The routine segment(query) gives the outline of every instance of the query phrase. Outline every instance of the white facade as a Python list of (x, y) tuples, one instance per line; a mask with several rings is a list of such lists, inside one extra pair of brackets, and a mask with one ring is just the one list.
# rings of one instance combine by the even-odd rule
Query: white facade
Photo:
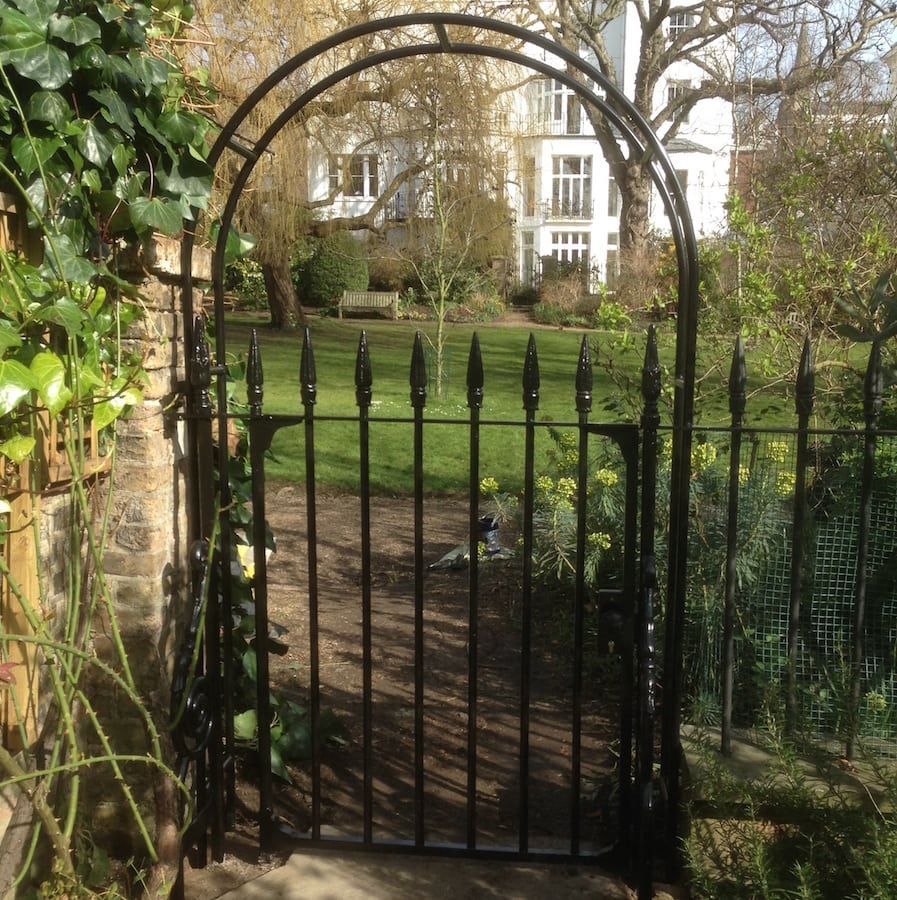
[[(537, 283), (546, 256), (561, 262), (582, 262), (598, 280), (612, 283), (618, 267), (620, 195), (586, 116), (572, 90), (552, 80), (534, 77), (518, 92), (511, 115), (500, 116), (503, 135), (496, 135), (496, 144), (507, 158), (507, 182), (503, 188), (515, 219), (517, 243), (516, 275), (521, 284)], [(698, 236), (717, 234), (724, 228), (732, 143), (731, 104), (717, 100), (698, 101), (674, 138), (665, 142), (686, 197)], [(368, 144), (343, 157), (332, 154), (316, 163), (310, 181), (312, 200), (327, 204), (327, 214), (340, 217), (367, 213), (391, 179), (408, 164), (411, 151), (392, 142), (388, 146)], [(625, 14), (606, 28), (604, 36), (627, 96), (632, 96), (641, 35), (632, 5)], [(667, 71), (658, 86), (654, 109), (660, 110), (677, 91), (699, 82), (703, 74), (695, 64), (680, 62)], [(378, 223), (401, 221), (422, 199), (416, 183), (404, 187), (378, 215)], [(670, 231), (663, 205), (655, 195), (651, 204), (651, 226), (659, 235)], [(668, 28), (688, 24), (686, 13), (670, 15)], [(662, 140), (666, 125), (658, 127)]]
[[(523, 284), (536, 282), (545, 256), (567, 264), (576, 261), (587, 264), (598, 280), (612, 283), (618, 269), (620, 196), (593, 131), (573, 92), (557, 82), (541, 79), (530, 85), (521, 106), (517, 183), (518, 277)], [(699, 100), (674, 138), (664, 142), (684, 191), (698, 236), (717, 234), (725, 227), (725, 202), (728, 196), (732, 129), (731, 104), (718, 100)], [(629, 17), (635, 15), (630, 5), (626, 15), (611, 23), (604, 32), (605, 42), (621, 76), (623, 93), (632, 97), (639, 51), (640, 28), (629, 26)], [(699, 82), (703, 72), (692, 63), (680, 62), (671, 67), (660, 81), (655, 98), (655, 110), (661, 109), (676, 92)], [(659, 234), (670, 233), (669, 223), (660, 197), (653, 195), (650, 212), (652, 229)], [(678, 25), (676, 13), (670, 19), (673, 29)], [(658, 128), (662, 140), (665, 127)]]

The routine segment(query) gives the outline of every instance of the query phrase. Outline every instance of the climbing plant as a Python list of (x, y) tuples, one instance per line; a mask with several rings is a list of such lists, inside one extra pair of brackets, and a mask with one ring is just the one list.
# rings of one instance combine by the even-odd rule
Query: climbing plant
[[(28, 635), (0, 633), (0, 689), (17, 677), (9, 649), (26, 644), (34, 647), (42, 676), (42, 754), (37, 753), (23, 727), (19, 741), (26, 749), (17, 757), (0, 747), (0, 785), (23, 787), (36, 813), (14, 886), (21, 893), (31, 881), (39, 896), (88, 896), (102, 884), (108, 897), (132, 889), (108, 879), (107, 854), (91, 834), (91, 815), (83, 800), (87, 773), (108, 771), (134, 821), (141, 848), (134, 870), (154, 897), (168, 892), (177, 860), (176, 825), (162, 819), (173, 807), (160, 805), (159, 783), (177, 788), (164, 729), (132, 670), (103, 567), (103, 552), (109, 533), (115, 450), (114, 422), (141, 398), (143, 343), (130, 330), (144, 312), (139, 291), (122, 276), (121, 259), (155, 232), (176, 236), (208, 202), (212, 178), (205, 151), (211, 122), (206, 113), (214, 101), (202, 73), (187, 73), (178, 61), (177, 45), (188, 37), (191, 7), (176, 0), (155, 4), (93, 0), (0, 0), (0, 203), (4, 238), (0, 256), (0, 461), (3, 473), (18, 470), (15, 489), (33, 494), (40, 490), (41, 450), (51, 429), (58, 437), (69, 473), (66, 542), (84, 552), (68, 553), (64, 610), (49, 609), (42, 591), (33, 597), (0, 558), (0, 576), (28, 622)], [(122, 697), (145, 732), (145, 753), (121, 753), (96, 706), (96, 688)], [(131, 785), (134, 767), (147, 769), (156, 786), (156, 822), (148, 815)], [(111, 468), (100, 492), (88, 460), (87, 441), (97, 441)], [(101, 622), (110, 647), (100, 659), (91, 639)], [(44, 842), (51, 848), (52, 866), (37, 866), (35, 854)], [(0, 494), (0, 516), (10, 510), (9, 496)]]

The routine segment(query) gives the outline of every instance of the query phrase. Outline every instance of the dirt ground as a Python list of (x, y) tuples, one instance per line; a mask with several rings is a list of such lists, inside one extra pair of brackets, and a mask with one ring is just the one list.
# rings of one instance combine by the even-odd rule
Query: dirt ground
[[(427, 842), (465, 843), (467, 822), (468, 678), (468, 568), (428, 568), (467, 538), (468, 514), (465, 498), (427, 498), (424, 511), (423, 693), (423, 746), (415, 745), (415, 585), (413, 504), (407, 497), (372, 497), (371, 601), (373, 838), (413, 840), (415, 824), (415, 751), (423, 757), (425, 835)], [(330, 492), (317, 494), (320, 702), (336, 718), (340, 740), (323, 747), (320, 795), (322, 836), (359, 836), (363, 833), (362, 594), (359, 498)], [(476, 845), (517, 847), (520, 839), (521, 563), (513, 557), (481, 563), (476, 664)], [(529, 721), (527, 841), (531, 849), (567, 849), (571, 824), (571, 755), (572, 687), (570, 598), (536, 592), (533, 605)], [(304, 486), (269, 485), (267, 507), (278, 548), (268, 561), (270, 620), (285, 628), (286, 654), (271, 659), (271, 689), (304, 704), (309, 696), (308, 545)], [(612, 793), (619, 729), (617, 660), (599, 656), (588, 643), (582, 712), (582, 776), (579, 826), (584, 850), (604, 845), (614, 833)], [(289, 843), (270, 859), (259, 860), (255, 842), (256, 797), (253, 759), (249, 753), (239, 759), (237, 822), (224, 864), (188, 872), (187, 897), (207, 900), (281, 862)], [(301, 834), (310, 832), (313, 791), (308, 761), (290, 764), (291, 783), (275, 783), (276, 815), (285, 827)], [(499, 537), (504, 548), (516, 548), (517, 534), (504, 526)]]

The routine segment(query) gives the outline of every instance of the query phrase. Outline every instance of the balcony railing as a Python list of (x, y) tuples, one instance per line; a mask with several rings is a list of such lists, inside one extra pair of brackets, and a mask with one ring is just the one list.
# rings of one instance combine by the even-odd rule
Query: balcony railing
[(542, 214), (544, 219), (548, 221), (557, 220), (565, 220), (588, 221), (594, 219), (594, 205), (590, 200), (576, 201), (551, 200), (542, 204)]

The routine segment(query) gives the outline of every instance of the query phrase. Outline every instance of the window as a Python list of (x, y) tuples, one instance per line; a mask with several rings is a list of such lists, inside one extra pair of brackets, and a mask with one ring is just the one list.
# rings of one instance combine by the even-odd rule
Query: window
[[(690, 83), (682, 81), (670, 81), (667, 87), (667, 99), (668, 105), (672, 105), (685, 96), (690, 88)], [(687, 123), (689, 119), (689, 114), (687, 110), (684, 113), (678, 116), (680, 122)]]
[(522, 160), (521, 176), (522, 212), (524, 217), (531, 217), (536, 215), (536, 164), (534, 156), (527, 156)]
[(379, 196), (378, 157), (373, 154), (357, 154), (351, 155), (331, 154), (329, 158), (329, 188), (331, 194), (341, 194), (354, 197), (373, 198)]
[(586, 219), (591, 218), (592, 213), (591, 184), (592, 157), (552, 157), (552, 190), (551, 215), (555, 217)]
[(685, 33), (693, 25), (692, 14), (687, 12), (681, 12), (672, 11), (669, 16), (668, 35), (671, 42), (675, 40)]
[(582, 108), (579, 99), (573, 91), (555, 79), (544, 79), (540, 82), (539, 115), (540, 119), (546, 129), (552, 134), (582, 134)]
[(589, 236), (588, 232), (565, 231), (551, 232), (551, 256), (560, 264), (566, 264), (570, 266), (580, 266), (584, 271), (588, 270), (590, 256), (589, 251)]
[(530, 286), (536, 283), (536, 262), (534, 238), (534, 231), (521, 231), (521, 265), (522, 269), (521, 274), (523, 284)]
[(620, 267), (619, 244), (619, 234), (616, 232), (610, 232), (607, 236), (607, 254), (606, 259), (605, 282), (610, 289), (614, 289), (619, 285)]
[(621, 201), (621, 193), (614, 178), (610, 176), (608, 186), (608, 200), (607, 215), (610, 217), (617, 217), (620, 215)]

